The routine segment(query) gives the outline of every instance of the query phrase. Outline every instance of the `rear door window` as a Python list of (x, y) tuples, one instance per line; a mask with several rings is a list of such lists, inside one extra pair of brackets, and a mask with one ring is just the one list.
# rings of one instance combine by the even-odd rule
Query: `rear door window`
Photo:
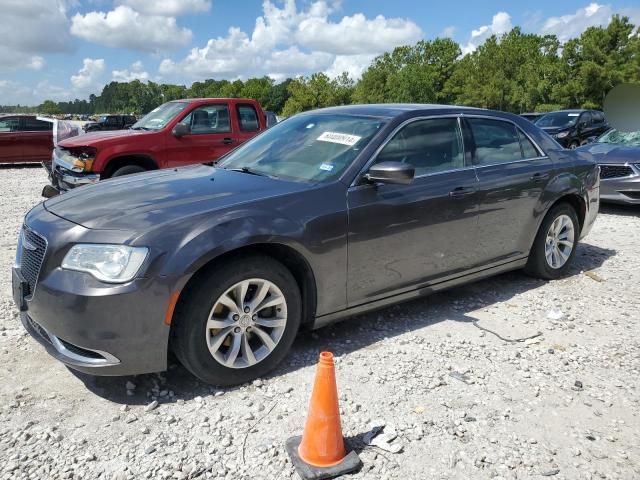
[(15, 117), (6, 117), (4, 118), (0, 118), (0, 133), (8, 133), (18, 131), (19, 127), (19, 118)]
[(523, 159), (523, 155), (520, 144), (520, 140), (515, 125), (509, 122), (482, 118), (468, 118), (467, 121), (471, 130), (475, 146), (474, 156), (476, 165), (487, 165), (505, 163), (516, 161)]
[(52, 131), (53, 127), (53, 123), (51, 122), (42, 121), (32, 117), (26, 117), (25, 120), (23, 131)]
[(243, 104), (237, 105), (237, 110), (239, 122), (240, 129), (243, 131), (254, 131), (259, 129), (259, 123), (257, 113), (253, 105)]

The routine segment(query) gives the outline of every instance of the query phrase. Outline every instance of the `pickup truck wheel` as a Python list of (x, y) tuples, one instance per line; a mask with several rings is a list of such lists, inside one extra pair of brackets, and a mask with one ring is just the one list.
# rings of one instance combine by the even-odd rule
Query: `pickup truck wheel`
[(574, 208), (566, 203), (561, 203), (554, 206), (546, 215), (536, 236), (525, 270), (532, 275), (544, 279), (556, 279), (564, 275), (570, 267), (576, 251), (580, 231), (578, 218)]
[(293, 276), (285, 266), (270, 257), (259, 255), (252, 256), (220, 263), (207, 275), (197, 279), (197, 285), (189, 288), (176, 311), (172, 331), (172, 349), (185, 368), (203, 381), (214, 385), (227, 386), (242, 384), (264, 375), (278, 365), (285, 357), (293, 342), (301, 321), (301, 297), (299, 288)]
[(126, 165), (115, 170), (111, 177), (111, 178), (116, 177), (138, 173), (146, 171), (144, 168), (138, 165)]

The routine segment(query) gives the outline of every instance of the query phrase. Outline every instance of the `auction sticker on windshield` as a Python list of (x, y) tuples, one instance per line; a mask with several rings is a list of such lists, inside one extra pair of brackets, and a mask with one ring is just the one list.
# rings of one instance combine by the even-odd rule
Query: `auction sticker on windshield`
[(323, 132), (316, 140), (321, 141), (335, 143), (351, 146), (355, 145), (362, 137), (354, 135), (347, 134), (334, 132)]

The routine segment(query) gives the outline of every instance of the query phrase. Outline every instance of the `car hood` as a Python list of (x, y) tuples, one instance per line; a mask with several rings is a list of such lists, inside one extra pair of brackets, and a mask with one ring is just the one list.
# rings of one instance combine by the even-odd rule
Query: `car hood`
[(43, 206), (53, 214), (90, 229), (113, 230), (123, 230), (140, 233), (169, 224), (174, 221), (188, 217), (239, 205), (264, 198), (283, 195), (308, 188), (306, 184), (287, 181), (244, 173), (224, 170), (203, 165), (163, 170), (107, 180), (94, 185), (81, 187), (47, 200)]
[(95, 146), (107, 143), (114, 143), (119, 142), (128, 137), (134, 137), (148, 135), (153, 135), (157, 133), (149, 131), (125, 129), (126, 130), (121, 130), (103, 131), (87, 133), (79, 136), (67, 139), (59, 143), (60, 146), (64, 148), (71, 148), (87, 146)]
[(590, 153), (596, 163), (608, 163), (612, 164), (631, 163), (640, 163), (640, 147), (625, 146), (613, 144), (599, 143), (592, 143), (580, 147), (577, 150)]

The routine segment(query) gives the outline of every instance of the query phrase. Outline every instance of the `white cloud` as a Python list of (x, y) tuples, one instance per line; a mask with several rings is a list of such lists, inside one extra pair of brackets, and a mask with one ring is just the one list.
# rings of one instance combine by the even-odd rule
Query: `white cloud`
[(102, 85), (101, 79), (105, 69), (105, 63), (104, 59), (97, 59), (85, 58), (83, 61), (83, 66), (76, 75), (72, 75), (70, 79), (71, 83), (76, 90), (80, 92), (85, 92), (89, 91), (93, 92), (98, 90)]
[(127, 5), (139, 12), (147, 15), (178, 16), (191, 13), (205, 12), (210, 10), (211, 6), (211, 0), (118, 0), (117, 4)]
[(380, 15), (372, 20), (367, 19), (363, 14), (359, 13), (352, 16), (346, 16), (338, 23), (330, 23), (325, 11), (324, 15), (312, 16), (303, 20), (298, 26), (296, 38), (301, 44), (314, 50), (338, 54), (372, 54), (379, 53), (399, 45), (414, 43), (422, 37), (422, 31), (414, 22), (403, 19), (387, 19)]
[(226, 36), (210, 39), (204, 47), (192, 49), (184, 59), (177, 61), (166, 59), (161, 62), (160, 71), (161, 75), (184, 81), (184, 76), (195, 78), (209, 77), (226, 78), (245, 78), (251, 76), (269, 75), (277, 79), (320, 71), (326, 71), (331, 74), (341, 73), (340, 67), (358, 77), (374, 56), (400, 45), (414, 43), (422, 37), (422, 30), (410, 20), (396, 18), (388, 19), (382, 16), (369, 19), (360, 13), (350, 16), (343, 16), (337, 23), (330, 18), (340, 6), (338, 2), (316, 1), (308, 5), (306, 9), (298, 10), (295, 0), (285, 0), (281, 6), (265, 0), (263, 4), (263, 15), (256, 19), (253, 31), (249, 34), (237, 27), (230, 27)]
[(61, 0), (3, 0), (0, 9), (0, 25), (2, 25), (2, 38), (0, 44), (0, 70), (6, 70), (18, 68), (41, 68), (44, 64), (43, 54), (57, 52), (68, 52), (72, 50), (71, 38), (68, 34), (68, 20), (66, 16), (66, 4)]
[(36, 55), (32, 57), (28, 65), (27, 64), (28, 68), (35, 70), (40, 70), (44, 67), (45, 63), (45, 61), (43, 57), (38, 55)]
[(603, 5), (596, 3), (590, 3), (588, 6), (578, 9), (575, 13), (557, 17), (551, 17), (545, 20), (540, 30), (540, 34), (555, 34), (561, 42), (565, 42), (571, 38), (579, 36), (583, 31), (592, 26), (606, 26), (610, 21), (612, 14), (612, 9), (610, 5)]
[(141, 61), (136, 61), (131, 65), (129, 69), (115, 70), (112, 71), (112, 80), (120, 82), (128, 82), (134, 80), (148, 81), (149, 77), (148, 72), (144, 70), (144, 67)]
[(511, 21), (511, 16), (506, 12), (498, 12), (493, 17), (491, 25), (484, 25), (472, 31), (466, 45), (461, 45), (462, 54), (470, 53), (474, 51), (491, 36), (495, 35), (499, 36), (509, 31), (513, 28)]
[(190, 29), (177, 27), (176, 18), (157, 15), (144, 15), (125, 5), (121, 5), (108, 12), (90, 12), (83, 15), (79, 13), (72, 17), (71, 34), (91, 42), (117, 48), (122, 48), (152, 52), (171, 50), (178, 45), (185, 45), (191, 41), (192, 33)]
[(457, 30), (458, 29), (454, 26), (447, 26), (449, 27), (445, 27), (440, 35), (440, 37), (448, 38), (452, 38)]

